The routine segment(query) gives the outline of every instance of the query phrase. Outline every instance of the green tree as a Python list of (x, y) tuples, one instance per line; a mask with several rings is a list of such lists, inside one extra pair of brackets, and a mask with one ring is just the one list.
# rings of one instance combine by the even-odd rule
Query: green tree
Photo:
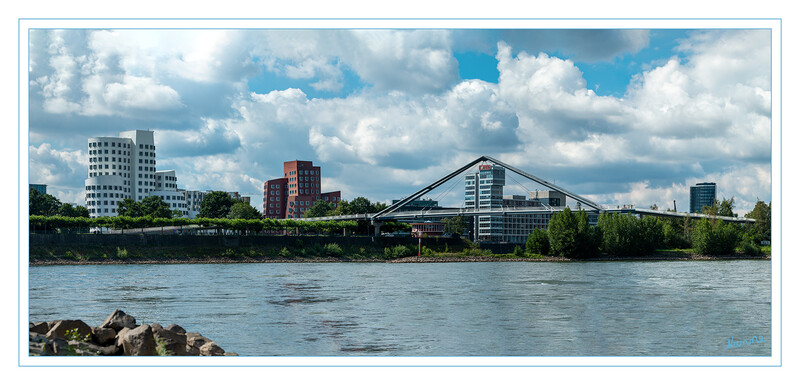
[(150, 216), (153, 218), (172, 218), (173, 213), (168, 203), (164, 202), (160, 196), (149, 196), (144, 198), (140, 203), (144, 216)]
[(461, 216), (454, 216), (456, 217), (445, 218), (441, 221), (444, 225), (444, 232), (452, 234), (453, 237), (458, 237), (463, 234), (467, 227), (467, 221), (465, 217)]
[(32, 188), (29, 191), (29, 215), (54, 216), (59, 214), (59, 210), (62, 204), (57, 198), (49, 194), (44, 194)]
[(239, 201), (235, 203), (231, 206), (230, 211), (227, 217), (230, 219), (261, 219), (262, 216), (260, 212), (249, 204), (244, 202)]
[(661, 242), (664, 236), (662, 223), (653, 217), (637, 218), (633, 215), (604, 213), (599, 216), (597, 227), (602, 235), (602, 249), (607, 253), (620, 256), (639, 255), (651, 254)]
[(710, 221), (706, 218), (702, 218), (696, 225), (692, 233), (692, 247), (696, 253), (707, 255), (723, 255), (733, 253), (735, 248), (739, 242), (739, 235), (737, 231), (736, 225), (717, 220)]
[(374, 205), (366, 198), (362, 197), (358, 197), (354, 199), (349, 203), (350, 214), (362, 214), (376, 212)]
[(200, 210), (197, 217), (212, 218), (227, 218), (231, 208), (236, 201), (225, 192), (221, 191), (213, 191), (205, 196), (200, 203)]
[(758, 199), (752, 211), (745, 214), (745, 218), (751, 218), (756, 220), (755, 224), (748, 225), (747, 234), (753, 241), (758, 242), (766, 240), (767, 241), (771, 240), (771, 202), (768, 204)]
[(733, 212), (735, 205), (734, 196), (729, 199), (724, 199), (720, 201), (716, 199), (712, 206), (703, 206), (701, 212), (708, 215), (719, 216), (734, 217), (739, 216)]
[(305, 218), (318, 217), (328, 216), (334, 212), (333, 208), (331, 204), (325, 201), (320, 199), (315, 202), (309, 209), (305, 211), (304, 216)]
[(142, 210), (142, 206), (137, 202), (132, 199), (127, 198), (122, 201), (118, 202), (117, 206), (117, 212), (119, 216), (136, 217), (140, 217), (144, 215)]
[(549, 222), (548, 233), (550, 241), (550, 249), (553, 254), (566, 257), (590, 257), (597, 255), (600, 238), (597, 230), (589, 225), (588, 215), (583, 209), (574, 214), (568, 207), (562, 211), (554, 214)]
[(89, 211), (84, 207), (79, 205), (75, 205), (68, 203), (63, 203), (58, 211), (58, 215), (66, 217), (80, 217), (89, 218)]
[(532, 254), (548, 255), (550, 252), (550, 242), (547, 230), (538, 228), (534, 229), (528, 237), (526, 243), (526, 252)]

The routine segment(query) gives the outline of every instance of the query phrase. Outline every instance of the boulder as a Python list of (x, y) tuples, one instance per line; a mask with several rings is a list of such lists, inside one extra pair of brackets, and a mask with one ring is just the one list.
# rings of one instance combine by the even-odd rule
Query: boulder
[(117, 334), (115, 330), (110, 328), (94, 327), (93, 326), (92, 331), (93, 341), (102, 346), (112, 344), (115, 339)]
[(156, 339), (157, 345), (162, 343), (168, 355), (179, 356), (187, 355), (186, 347), (187, 343), (187, 339), (186, 335), (173, 332), (162, 327), (158, 324), (151, 325)]
[(187, 345), (194, 347), (198, 349), (204, 345), (209, 342), (214, 342), (198, 333), (189, 332), (185, 334), (187, 339)]
[(114, 345), (110, 346), (101, 346), (94, 344), (85, 342), (75, 341), (68, 341), (68, 343), (74, 350), (77, 355), (97, 355), (108, 356), (117, 355), (119, 351), (118, 347)]
[(82, 337), (92, 334), (92, 329), (87, 324), (80, 320), (61, 320), (57, 321), (47, 333), (46, 336), (48, 339), (61, 338), (66, 339), (66, 333), (70, 330), (77, 329), (77, 333)]
[(190, 356), (201, 356), (199, 348), (192, 346), (188, 344), (184, 346), (185, 350), (185, 354), (183, 355)]
[(124, 353), (127, 356), (157, 356), (156, 345), (152, 328), (148, 325), (142, 325), (125, 333), (122, 338)]
[(136, 322), (135, 318), (131, 316), (126, 314), (120, 310), (116, 310), (99, 326), (102, 328), (110, 328), (117, 332), (126, 327), (130, 329), (136, 328)]
[(119, 330), (116, 335), (116, 340), (115, 345), (122, 348), (122, 344), (124, 335), (128, 333), (128, 332), (133, 329), (127, 328), (122, 328), (124, 329)]
[(186, 334), (186, 330), (180, 326), (176, 324), (172, 324), (168, 326), (165, 329), (178, 334)]
[(225, 354), (225, 351), (215, 343), (213, 341), (209, 341), (199, 348), (201, 356), (220, 356)]
[(54, 338), (50, 343), (51, 347), (51, 351), (52, 351), (54, 355), (74, 355), (73, 350), (70, 346), (67, 340), (60, 338)]
[(45, 335), (50, 329), (47, 322), (36, 322), (34, 323), (30, 323), (29, 326), (29, 331), (39, 333)]

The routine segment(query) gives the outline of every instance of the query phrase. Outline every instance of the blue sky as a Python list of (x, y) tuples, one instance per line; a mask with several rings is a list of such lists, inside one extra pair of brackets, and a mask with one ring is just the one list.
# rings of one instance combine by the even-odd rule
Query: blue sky
[[(735, 196), (739, 213), (747, 212), (758, 199), (771, 199), (771, 43), (769, 30), (618, 29), (298, 30), (77, 30), (31, 30), (29, 46), (30, 142), (30, 182), (49, 184), (49, 191), (65, 202), (82, 203), (87, 162), (86, 141), (91, 136), (111, 136), (130, 129), (155, 130), (159, 169), (176, 169), (179, 187), (194, 190), (217, 189), (243, 192), (258, 206), (265, 181), (282, 175), (282, 162), (302, 158), (323, 167), (323, 190), (342, 190), (343, 200), (363, 196), (375, 201), (398, 200), (481, 155), (493, 156), (603, 204), (670, 207), (675, 199), (680, 210), (687, 210), (689, 186), (701, 181), (717, 181), (720, 198)], [(462, 188), (445, 193), (436, 192), (430, 196), (456, 206), (463, 203)], [(508, 186), (507, 194), (533, 190), (541, 186)]]

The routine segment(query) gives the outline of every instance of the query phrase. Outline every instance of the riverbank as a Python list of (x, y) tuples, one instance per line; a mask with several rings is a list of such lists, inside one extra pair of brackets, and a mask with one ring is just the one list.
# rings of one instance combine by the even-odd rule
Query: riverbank
[(388, 258), (380, 256), (352, 258), (348, 257), (297, 257), (289, 258), (258, 256), (254, 257), (244, 256), (234, 258), (213, 256), (197, 257), (146, 257), (121, 259), (109, 257), (101, 260), (93, 259), (84, 260), (71, 258), (58, 257), (36, 258), (30, 260), (29, 266), (66, 265), (102, 265), (125, 264), (221, 264), (244, 263), (442, 263), (475, 262), (591, 262), (614, 261), (712, 261), (735, 260), (771, 260), (771, 255), (753, 256), (744, 254), (722, 255), (713, 256), (696, 254), (684, 251), (667, 251), (643, 256), (619, 256), (603, 255), (591, 258), (571, 258), (552, 256), (531, 255), (520, 257), (508, 254), (468, 256), (458, 253), (439, 254), (430, 256), (411, 256), (395, 258)]

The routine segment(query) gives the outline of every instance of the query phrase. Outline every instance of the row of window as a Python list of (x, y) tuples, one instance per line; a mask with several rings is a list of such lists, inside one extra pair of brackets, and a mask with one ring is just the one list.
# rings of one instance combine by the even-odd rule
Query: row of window
[[(89, 168), (90, 170), (105, 169), (109, 169), (109, 165), (108, 164), (102, 165), (103, 164), (99, 165), (90, 165)], [(119, 168), (121, 170), (129, 170), (130, 168), (131, 167), (127, 166), (120, 165)], [(111, 170), (112, 169), (116, 170), (117, 169), (117, 165), (116, 164), (112, 164)]]
[[(90, 150), (88, 151), (89, 155), (109, 154), (109, 150), (107, 149), (105, 150)], [(130, 151), (127, 151), (119, 150), (119, 155), (125, 155), (130, 156)], [(112, 155), (117, 154), (117, 150), (112, 149), (111, 152)]]
[(289, 175), (320, 175), (320, 174), (319, 170), (298, 170), (296, 171), (291, 171), (290, 170)]
[[(100, 162), (104, 161), (107, 162), (109, 161), (109, 157), (92, 157), (88, 159), (90, 163)], [(124, 158), (120, 157), (119, 160), (115, 157), (111, 157), (111, 161), (114, 162), (120, 161), (118, 162), (125, 163), (130, 163), (130, 159), (128, 158)]]
[[(109, 142), (89, 142), (89, 146), (90, 148), (95, 147), (109, 147)], [(112, 140), (110, 147), (130, 148), (130, 143), (121, 143), (113, 142)]]

